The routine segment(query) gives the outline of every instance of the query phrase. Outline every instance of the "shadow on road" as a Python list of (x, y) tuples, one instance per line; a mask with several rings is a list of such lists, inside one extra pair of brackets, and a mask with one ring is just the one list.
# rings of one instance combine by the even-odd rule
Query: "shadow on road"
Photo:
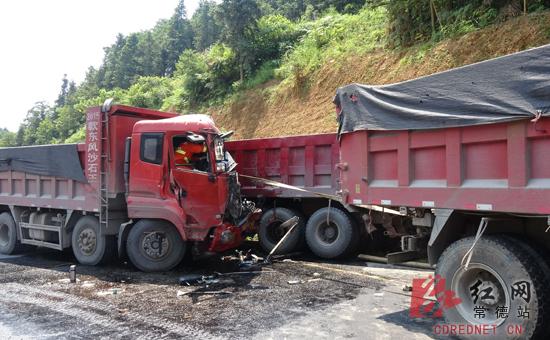
[(458, 338), (451, 336), (435, 336), (433, 329), (436, 324), (440, 324), (444, 323), (444, 318), (411, 318), (409, 309), (404, 310), (400, 311), (383, 315), (378, 318), (384, 321), (397, 325), (413, 333), (421, 333), (436, 339), (458, 340)]

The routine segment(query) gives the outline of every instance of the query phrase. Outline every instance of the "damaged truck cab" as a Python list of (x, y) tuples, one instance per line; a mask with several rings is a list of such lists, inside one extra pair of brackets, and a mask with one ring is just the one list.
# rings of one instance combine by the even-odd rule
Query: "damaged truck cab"
[(126, 255), (137, 268), (144, 271), (165, 271), (174, 268), (189, 250), (194, 253), (217, 252), (237, 247), (258, 213), (253, 204), (242, 200), (234, 161), (224, 149), (224, 141), (231, 133), (222, 134), (209, 116), (197, 114), (182, 115), (121, 105), (112, 105), (110, 100), (101, 107), (90, 108), (86, 114), (86, 142), (75, 145), (56, 145), (8, 148), (0, 149), (0, 253), (7, 254), (15, 253), (20, 245), (31, 245), (61, 250), (71, 247), (78, 262), (87, 265), (96, 265), (108, 259), (118, 250), (119, 257)]
[[(196, 251), (219, 252), (238, 246), (241, 241), (241, 231), (239, 220), (243, 212), (234, 160), (223, 149), (224, 138), (208, 115), (191, 114), (166, 119), (141, 121), (135, 124), (129, 144), (129, 177), (127, 202), (129, 218), (138, 221), (128, 234), (127, 252), (133, 263), (141, 269), (149, 270), (156, 266), (159, 259), (164, 257), (168, 260), (171, 249), (175, 249), (173, 263), (179, 262), (188, 242), (193, 242)], [(177, 151), (181, 144), (195, 144), (201, 146), (201, 152), (193, 155), (187, 162), (178, 162)], [(246, 217), (254, 209), (250, 208), (244, 213)], [(169, 224), (176, 228), (162, 227)]]

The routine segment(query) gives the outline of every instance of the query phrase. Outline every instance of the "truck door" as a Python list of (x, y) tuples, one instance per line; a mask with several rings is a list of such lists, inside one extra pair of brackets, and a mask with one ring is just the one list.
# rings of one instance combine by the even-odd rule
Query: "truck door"
[(163, 147), (164, 134), (160, 133), (144, 133), (141, 135), (134, 135), (132, 140), (139, 141), (132, 148), (131, 162), (130, 191), (133, 196), (161, 198), (164, 184)]
[(207, 146), (206, 138), (201, 135), (189, 134), (183, 136), (179, 135), (172, 138), (172, 148), (170, 152), (171, 158), (171, 185), (179, 201), (183, 211), (186, 216), (186, 223), (188, 227), (209, 228), (220, 224), (225, 208), (225, 199), (219, 195), (220, 188), (218, 184), (219, 178), (214, 175), (210, 154), (211, 152)]

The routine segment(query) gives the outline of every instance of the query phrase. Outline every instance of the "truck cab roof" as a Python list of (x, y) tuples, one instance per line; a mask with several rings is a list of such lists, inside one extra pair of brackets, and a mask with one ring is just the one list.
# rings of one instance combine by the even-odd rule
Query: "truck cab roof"
[(208, 131), (218, 133), (220, 132), (215, 125), (214, 122), (210, 116), (203, 114), (187, 114), (170, 118), (157, 120), (145, 120), (137, 122), (134, 126), (133, 133), (158, 132), (178, 132), (191, 131), (199, 133), (201, 132)]

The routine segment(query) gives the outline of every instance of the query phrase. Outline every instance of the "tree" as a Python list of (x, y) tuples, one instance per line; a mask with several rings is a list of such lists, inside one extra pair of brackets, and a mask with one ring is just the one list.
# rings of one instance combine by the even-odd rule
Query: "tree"
[[(34, 145), (38, 143), (51, 143), (56, 136), (56, 133), (52, 123), (50, 125), (53, 112), (52, 108), (44, 102), (37, 102), (28, 112), (24, 121), (21, 125), (17, 137), (17, 145)], [(48, 122), (44, 123), (42, 122), (48, 119)]]
[(254, 50), (256, 51), (255, 62), (258, 65), (271, 60), (278, 60), (285, 52), (289, 51), (299, 38), (301, 32), (296, 29), (296, 24), (285, 17), (281, 15), (269, 15), (267, 16), (263, 16), (258, 20), (257, 25), (258, 31), (255, 35), (254, 46)]
[(98, 78), (98, 86), (109, 89), (116, 87), (120, 87), (123, 78), (122, 71), (120, 68), (120, 58), (122, 48), (126, 45), (126, 38), (122, 34), (118, 34), (116, 38), (116, 42), (111, 46), (104, 48), (105, 54), (103, 62), (97, 74)]
[(0, 128), (0, 147), (8, 147), (15, 146), (16, 144), (16, 134), (4, 128)]
[(216, 3), (210, 0), (201, 0), (198, 7), (191, 20), (191, 24), (194, 32), (194, 46), (196, 50), (203, 51), (218, 41), (221, 33), (221, 27), (218, 23), (215, 17)]
[(257, 30), (257, 21), (261, 13), (255, 0), (223, 0), (219, 7), (218, 16), (224, 24), (222, 36), (223, 41), (233, 49), (236, 53), (239, 66), (240, 81), (243, 82), (246, 71), (251, 71), (251, 66), (255, 56), (253, 45), (254, 37)]
[[(306, 9), (307, 1), (303, 0), (288, 1), (286, 0), (265, 0), (273, 10), (275, 12), (272, 14), (279, 14), (291, 20), (296, 20), (300, 18), (304, 13)], [(268, 15), (272, 13), (264, 13), (264, 15)]]
[(167, 36), (163, 49), (164, 75), (171, 75), (175, 69), (175, 66), (182, 52), (193, 47), (193, 31), (190, 23), (187, 17), (184, 0), (179, 0), (178, 4), (173, 15), (169, 21)]
[(68, 94), (69, 88), (69, 81), (67, 78), (67, 74), (64, 74), (62, 81), (61, 89), (57, 99), (56, 98), (55, 105), (58, 106), (63, 106), (65, 105)]
[(136, 33), (132, 33), (125, 39), (125, 43), (121, 50), (120, 49), (119, 64), (115, 66), (120, 70), (118, 81), (115, 87), (126, 88), (129, 88), (138, 77), (138, 76), (143, 74), (142, 70), (139, 64), (137, 59), (138, 51), (137, 47), (138, 45), (138, 37)]

